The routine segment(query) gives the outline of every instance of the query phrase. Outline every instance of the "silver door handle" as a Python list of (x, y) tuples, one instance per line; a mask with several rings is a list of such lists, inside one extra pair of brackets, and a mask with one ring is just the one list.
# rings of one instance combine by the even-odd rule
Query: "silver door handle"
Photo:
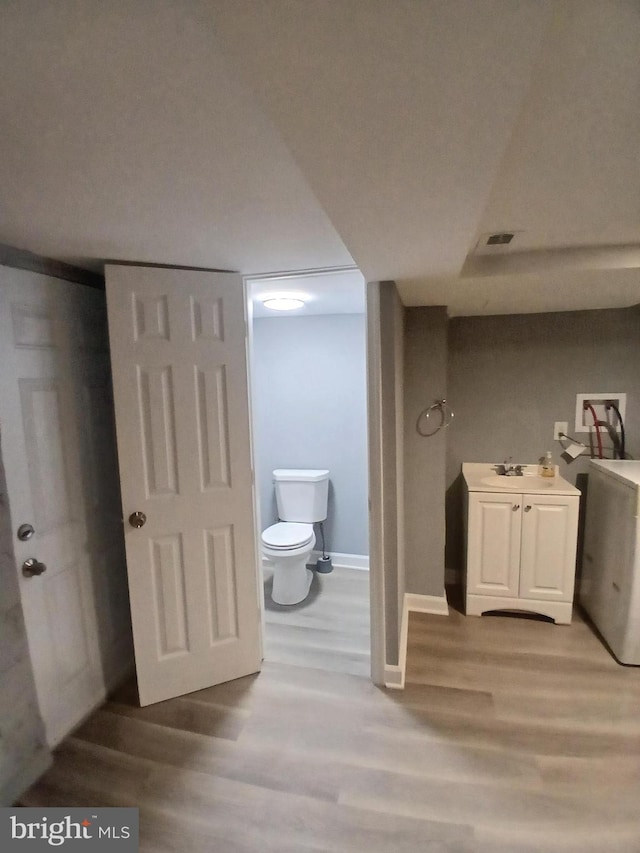
[(143, 512), (137, 511), (131, 514), (128, 519), (130, 525), (135, 528), (139, 528), (143, 527), (147, 519), (146, 515)]
[(25, 577), (34, 577), (43, 574), (46, 570), (46, 565), (35, 558), (27, 558), (22, 565), (22, 572)]
[(525, 505), (524, 511), (527, 512), (531, 510), (531, 505), (527, 505), (526, 507)]
[(512, 511), (516, 511), (520, 509), (520, 505), (518, 504), (512, 506)]

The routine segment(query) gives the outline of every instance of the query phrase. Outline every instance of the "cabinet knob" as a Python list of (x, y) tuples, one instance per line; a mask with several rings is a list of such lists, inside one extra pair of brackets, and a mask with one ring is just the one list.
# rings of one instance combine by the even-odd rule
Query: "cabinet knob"
[(520, 505), (518, 504), (514, 505), (512, 507), (513, 512), (514, 511), (516, 511), (520, 509)]
[(531, 510), (531, 505), (528, 505), (524, 507), (524, 511), (527, 512)]

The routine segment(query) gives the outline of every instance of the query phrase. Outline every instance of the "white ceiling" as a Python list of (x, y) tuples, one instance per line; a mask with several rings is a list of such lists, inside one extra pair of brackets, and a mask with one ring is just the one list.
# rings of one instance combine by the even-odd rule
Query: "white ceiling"
[[(24, 0), (0, 4), (0, 108), (5, 121), (0, 143), (0, 242), (96, 269), (106, 258), (235, 270), (250, 274), (358, 265), (368, 280), (395, 278), (406, 305), (446, 304), (452, 314), (499, 313), (607, 307), (640, 303), (640, 157), (640, 4), (632, 0), (237, 0)], [(510, 229), (520, 232), (505, 255), (479, 258), (473, 252), (481, 234)]]
[(0, 241), (48, 256), (92, 267), (105, 258), (204, 267), (256, 273), (352, 264), (352, 259), (267, 116), (257, 108), (250, 93), (225, 66), (206, 7), (197, 0), (60, 0), (54, 3), (24, 0), (0, 4), (0, 107), (5, 123), (0, 141), (0, 184), (3, 198), (0, 213)]

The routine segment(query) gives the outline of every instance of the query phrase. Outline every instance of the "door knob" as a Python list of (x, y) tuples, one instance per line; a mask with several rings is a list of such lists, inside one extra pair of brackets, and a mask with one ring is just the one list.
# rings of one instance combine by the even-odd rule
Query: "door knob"
[(141, 528), (145, 524), (147, 519), (145, 513), (138, 511), (131, 513), (128, 520), (131, 526), (135, 528)]
[(529, 512), (531, 509), (532, 508), (531, 505), (528, 505), (524, 507), (525, 511), (525, 512)]
[(512, 511), (516, 511), (520, 509), (520, 505), (518, 504), (516, 504), (512, 506)]
[(27, 558), (22, 565), (22, 572), (25, 577), (32, 577), (40, 575), (46, 571), (46, 565), (35, 558)]

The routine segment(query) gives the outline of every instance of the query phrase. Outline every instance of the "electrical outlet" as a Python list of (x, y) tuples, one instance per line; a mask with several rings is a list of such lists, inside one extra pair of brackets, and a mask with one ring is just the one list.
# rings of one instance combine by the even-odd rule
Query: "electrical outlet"
[(565, 436), (568, 432), (568, 422), (555, 422), (554, 427), (553, 440), (560, 440), (560, 433), (563, 433)]

